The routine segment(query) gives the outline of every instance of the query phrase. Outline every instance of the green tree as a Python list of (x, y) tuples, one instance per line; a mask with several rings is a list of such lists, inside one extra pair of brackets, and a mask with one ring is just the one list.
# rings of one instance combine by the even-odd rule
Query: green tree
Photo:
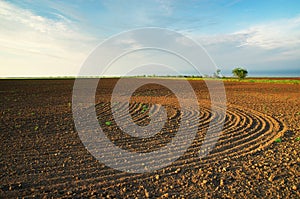
[(238, 67), (238, 68), (233, 69), (232, 72), (233, 75), (239, 78), (239, 80), (243, 79), (247, 76), (248, 72), (246, 69)]
[(220, 78), (220, 74), (221, 70), (219, 69), (217, 69), (216, 72), (213, 73), (213, 77), (218, 78)]

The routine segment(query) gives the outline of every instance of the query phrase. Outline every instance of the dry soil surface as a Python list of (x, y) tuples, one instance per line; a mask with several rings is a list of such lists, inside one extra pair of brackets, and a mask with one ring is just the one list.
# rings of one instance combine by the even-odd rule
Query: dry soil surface
[[(30, 197), (45, 198), (79, 198), (83, 197), (106, 198), (267, 198), (299, 198), (300, 178), (299, 138), (300, 134), (300, 85), (292, 84), (225, 82), (227, 105), (225, 124), (215, 148), (204, 158), (199, 158), (198, 154), (210, 121), (219, 116), (212, 113), (208, 89), (203, 81), (190, 81), (199, 101), (199, 110), (181, 110), (175, 94), (168, 89), (157, 84), (145, 85), (136, 90), (131, 98), (129, 109), (133, 121), (140, 126), (146, 126), (150, 121), (149, 114), (150, 108), (155, 112), (160, 104), (167, 109), (167, 119), (163, 129), (150, 138), (136, 138), (122, 132), (112, 117), (111, 108), (119, 104), (110, 104), (111, 94), (117, 79), (105, 79), (100, 81), (99, 88), (96, 94), (96, 111), (100, 126), (111, 141), (120, 148), (140, 153), (147, 153), (163, 147), (175, 137), (180, 125), (183, 113), (188, 115), (190, 122), (199, 116), (198, 131), (191, 145), (182, 156), (168, 166), (152, 172), (135, 174), (119, 171), (106, 166), (91, 155), (82, 143), (74, 125), (72, 110), (72, 92), (74, 80), (0, 80), (0, 146), (0, 198)], [(182, 80), (163, 80), (170, 81), (180, 89)], [(134, 84), (135, 79), (128, 79), (128, 85)], [(166, 157), (162, 153), (157, 162)], [(183, 130), (189, 131), (189, 127)]]

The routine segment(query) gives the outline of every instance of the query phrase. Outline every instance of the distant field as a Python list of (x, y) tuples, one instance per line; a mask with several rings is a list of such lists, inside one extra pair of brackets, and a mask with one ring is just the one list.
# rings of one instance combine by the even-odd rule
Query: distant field
[[(178, 80), (182, 79), (193, 80), (217, 80), (230, 81), (251, 82), (272, 83), (282, 83), (299, 84), (300, 82), (300, 77), (248, 77), (242, 80), (240, 80), (236, 78), (230, 77), (216, 78), (196, 77), (188, 77), (164, 76), (142, 77), (138, 76), (138, 77), (134, 76), (131, 76), (127, 77), (122, 77), (123, 78), (145, 78), (164, 79), (168, 79), (172, 80), (173, 79)], [(62, 76), (60, 77), (0, 77), (0, 79), (10, 79), (15, 80), (19, 79), (21, 80), (32, 79), (30, 80), (39, 79), (43, 79), (47, 80), (51, 79), (55, 80), (56, 79), (60, 80), (67, 79), (65, 80), (71, 79), (69, 80), (75, 79), (81, 77), (69, 76)], [(88, 77), (82, 77), (85, 78), (92, 78), (117, 79), (121, 77), (118, 77), (103, 77), (92, 76)]]
[[(251, 77), (249, 78), (245, 78), (247, 79), (240, 80), (236, 78), (222, 78), (219, 80), (226, 81), (244, 82), (261, 83), (272, 83), (289, 84), (300, 84), (300, 77), (281, 77), (283, 78), (275, 77), (265, 77), (261, 78), (255, 77)], [(215, 78), (186, 78), (189, 80), (207, 80), (214, 79), (215, 81)]]

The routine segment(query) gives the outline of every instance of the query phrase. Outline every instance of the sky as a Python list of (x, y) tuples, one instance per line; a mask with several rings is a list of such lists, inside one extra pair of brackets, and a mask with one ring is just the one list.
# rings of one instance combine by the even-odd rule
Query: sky
[[(91, 53), (100, 43), (113, 36), (132, 29), (151, 27), (165, 28), (182, 34), (198, 42), (207, 52), (216, 65), (224, 75), (230, 76), (233, 67), (243, 67), (247, 69), (250, 76), (293, 76), (300, 77), (300, 0), (191, 0), (187, 1), (181, 0), (107, 0), (103, 1), (91, 0), (47, 1), (27, 0), (15, 0), (10, 1), (0, 0), (0, 77), (35, 77), (74, 76), (78, 75), (82, 65)], [(129, 64), (125, 61), (114, 65), (109, 71), (113, 75), (127, 68)], [(190, 73), (186, 68), (178, 66), (179, 73), (183, 74)], [(149, 57), (149, 52), (138, 55), (139, 59)], [(119, 60), (129, 60), (129, 56)], [(161, 56), (156, 53), (151, 56)], [(161, 59), (168, 59), (168, 55)], [(150, 68), (148, 72), (154, 72)]]

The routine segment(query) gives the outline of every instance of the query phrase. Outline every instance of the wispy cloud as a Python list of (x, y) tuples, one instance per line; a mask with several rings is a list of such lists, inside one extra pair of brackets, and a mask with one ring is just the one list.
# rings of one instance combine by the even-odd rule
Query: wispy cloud
[(267, 49), (284, 48), (288, 48), (299, 47), (300, 41), (300, 16), (294, 18), (288, 19), (284, 19), (267, 24), (263, 24), (251, 27), (245, 30), (240, 31), (235, 33), (237, 35), (244, 35), (244, 40), (241, 45), (254, 46), (258, 46)]
[[(283, 19), (263, 24), (255, 25), (250, 27), (246, 29), (227, 34), (207, 35), (192, 35), (205, 46), (214, 46), (231, 45), (231, 47), (244, 48), (257, 48), (265, 51), (274, 53), (275, 51), (283, 55), (292, 55), (292, 51), (296, 50), (298, 52), (300, 48), (300, 16), (288, 19)], [(286, 58), (290, 59), (292, 57), (279, 57), (282, 58)], [(294, 54), (296, 59), (300, 58)]]
[(172, 0), (155, 0), (157, 1), (159, 5), (159, 9), (162, 9), (160, 10), (164, 13), (163, 14), (167, 15), (171, 15), (173, 11), (173, 9)]
[(299, 56), (300, 52), (300, 16), (287, 19), (283, 19), (261, 24), (251, 26), (245, 29), (226, 34), (207, 35), (191, 34), (191, 37), (194, 38), (205, 47), (219, 66), (226, 71), (230, 71), (232, 67), (239, 65), (247, 67), (253, 70), (299, 70), (300, 65), (300, 60)]
[(260, 47), (266, 49), (286, 48), (290, 48), (299, 46), (300, 40), (300, 16), (288, 19), (281, 19), (281, 20), (263, 24), (255, 25), (249, 27), (245, 29), (226, 34), (205, 35), (201, 35), (192, 34), (202, 42), (207, 45), (217, 44), (225, 42), (235, 42), (240, 45), (237, 47), (245, 46), (249, 46)]
[[(26, 76), (27, 71), (37, 70), (37, 68), (42, 71), (53, 71), (62, 67), (70, 69), (71, 73), (74, 73), (78, 67), (73, 67), (79, 64), (91, 48), (91, 43), (93, 39), (89, 36), (84, 34), (69, 20), (62, 16), (61, 16), (59, 20), (54, 20), (37, 15), (27, 10), (18, 7), (7, 2), (1, 1), (0, 4), (0, 24), (1, 28), (0, 35), (0, 47), (1, 65), (6, 66), (15, 67), (20, 70), (15, 72), (20, 75), (25, 74)], [(14, 59), (8, 59), (13, 55)]]

